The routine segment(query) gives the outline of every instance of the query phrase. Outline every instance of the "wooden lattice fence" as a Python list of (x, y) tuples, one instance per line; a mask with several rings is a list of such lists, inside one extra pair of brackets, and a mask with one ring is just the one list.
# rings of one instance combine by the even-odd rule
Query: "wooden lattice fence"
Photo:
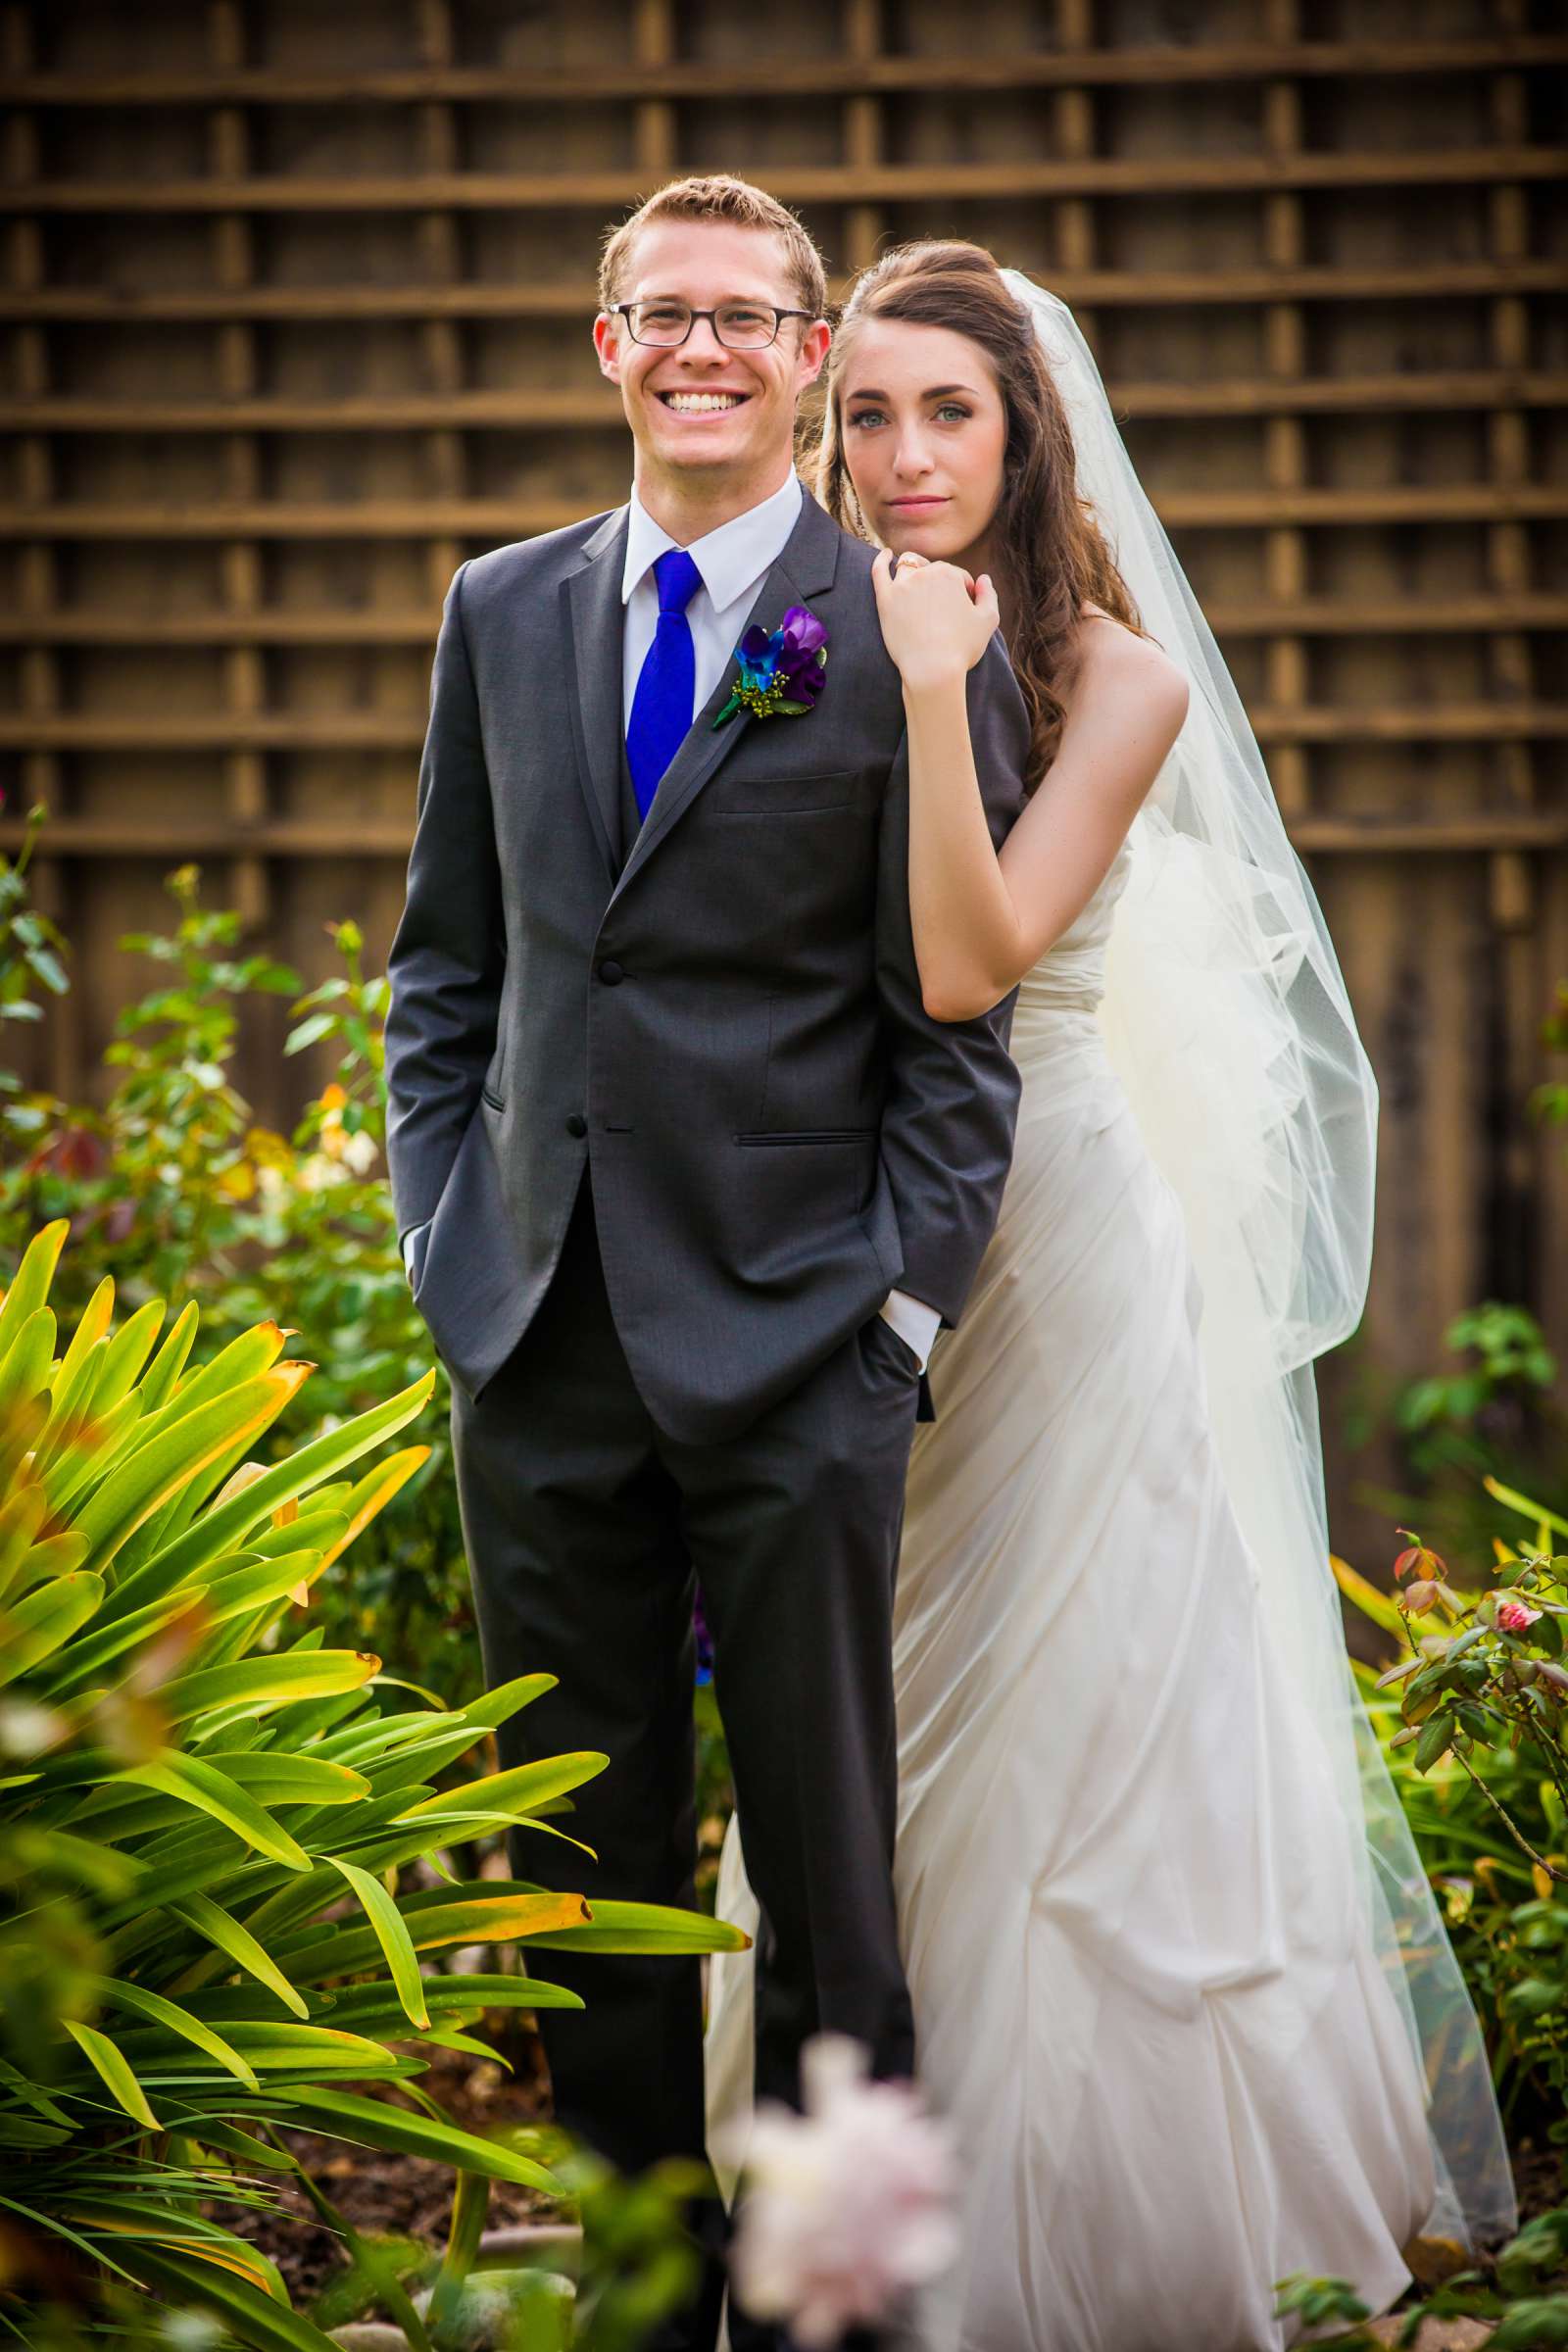
[[(138, 984), (115, 937), (160, 914), (162, 873), (190, 857), (277, 951), (318, 973), (326, 917), (353, 911), (381, 952), (397, 914), (439, 596), (464, 555), (618, 501), (629, 471), (618, 407), (596, 375), (587, 331), (601, 226), (675, 169), (740, 168), (799, 206), (841, 274), (911, 232), (972, 233), (1072, 301), (1111, 384), (1135, 456), (1218, 631), (1331, 918), (1385, 1090), (1381, 1251), (1368, 1339), (1382, 1364), (1427, 1365), (1451, 1311), (1486, 1293), (1531, 1301), (1561, 1337), (1568, 1324), (1568, 1170), (1522, 1115), (1540, 1067), (1535, 1026), (1568, 961), (1568, 353), (1564, 24), (1544, 0), (801, 0), (767, 13), (717, 0), (10, 0), (0, 11), (8, 113), (0, 158), (9, 493), (0, 520), (1, 844), (34, 798), (52, 809), (40, 889), (77, 946), (75, 989), (48, 1029), (36, 1076), (85, 1091), (117, 1003)], [(260, 1112), (282, 1116), (297, 1077), (259, 1025), (243, 1076)]]

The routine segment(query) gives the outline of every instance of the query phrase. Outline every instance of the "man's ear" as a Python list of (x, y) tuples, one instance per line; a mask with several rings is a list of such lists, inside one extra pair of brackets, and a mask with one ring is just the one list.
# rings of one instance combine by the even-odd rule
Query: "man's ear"
[(816, 380), (826, 361), (832, 338), (832, 328), (824, 318), (808, 322), (802, 333), (801, 356), (803, 367), (809, 370), (803, 376), (803, 387)]
[(619, 384), (619, 345), (618, 322), (609, 314), (602, 311), (596, 316), (593, 327), (593, 337), (602, 374), (614, 384)]

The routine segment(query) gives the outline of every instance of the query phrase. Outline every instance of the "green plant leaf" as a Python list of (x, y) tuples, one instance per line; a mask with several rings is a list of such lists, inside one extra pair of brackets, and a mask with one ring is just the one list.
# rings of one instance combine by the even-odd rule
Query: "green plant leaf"
[[(193, 1893), (176, 1902), (166, 1902), (164, 1908), (191, 1928), (209, 1943), (273, 1992), (301, 2019), (309, 2018), (307, 2002), (250, 1932), (207, 1896)], [(181, 1978), (174, 1989), (185, 1990), (186, 1977)], [(198, 1970), (205, 1974), (205, 1963), (197, 1963)]]
[[(285, 1363), (178, 1417), (148, 1442), (136, 1444), (84, 1505), (77, 1519), (78, 1531), (88, 1538), (90, 1564), (106, 1566), (141, 1524), (226, 1449), (259, 1437), (278, 1415), (308, 1374), (310, 1366)], [(137, 1603), (156, 1595), (139, 1592)]]
[[(307, 1870), (312, 1866), (308, 1853), (239, 1785), (201, 1757), (172, 1750), (160, 1759), (126, 1769), (122, 1779), (173, 1797), (215, 1819), (252, 1847), (292, 1869)], [(90, 1818), (89, 1806), (80, 1818)]]
[(387, 2051), (382, 2042), (347, 2028), (287, 2021), (229, 2020), (226, 2032), (237, 2052), (254, 2068), (290, 2071), (305, 2068), (338, 2072), (372, 2074), (404, 2063)]
[(377, 1673), (381, 1661), (369, 1653), (341, 1650), (293, 1651), (239, 1660), (179, 1676), (160, 1690), (159, 1705), (172, 1722), (179, 1723), (218, 1709), (238, 1707), (257, 1712), (307, 1697), (333, 1695), (361, 1688)]
[(417, 2156), (558, 2196), (564, 2193), (558, 2180), (545, 2168), (498, 2143), (488, 2142), (448, 2124), (379, 2101), (337, 2090), (279, 2092), (287, 2102), (291, 2121), (340, 2137)]
[(369, 1798), (370, 1783), (364, 1775), (345, 1766), (312, 1757), (265, 1751), (225, 1754), (222, 1765), (231, 1778), (262, 1804), (299, 1804), (313, 1807), (338, 1807)]
[(56, 1319), (51, 1308), (41, 1304), (22, 1326), (0, 1365), (0, 1418), (5, 1418), (19, 1406), (49, 1390), (56, 1335)]
[(457, 2180), (447, 2247), (431, 2292), (427, 2317), (437, 2341), (455, 2316), (465, 2282), (477, 2256), (491, 2197), (491, 2181), (484, 2176), (463, 2170)]
[(1424, 1724), (1414, 1751), (1414, 1763), (1416, 1771), (1424, 1771), (1434, 1764), (1451, 1743), (1456, 1725), (1456, 1717), (1450, 1708), (1443, 1708)]
[(160, 1410), (177, 1385), (195, 1339), (200, 1312), (195, 1301), (190, 1299), (166, 1335), (141, 1382), (144, 1410), (149, 1413)]
[(34, 1546), (48, 1504), (47, 1491), (36, 1478), (25, 1478), (15, 1483), (0, 1500), (0, 1600), (19, 1579), (24, 1561)]
[[(593, 1916), (580, 1896), (530, 1889), (522, 1892), (483, 1893), (422, 1907), (416, 1898), (405, 1898), (399, 1905), (416, 1951), (473, 1943), (531, 1939)], [(374, 1963), (379, 1947), (374, 1932), (334, 1930), (300, 1948), (285, 1946), (283, 1954), (292, 1975), (301, 1984), (313, 1984), (325, 1977), (353, 1974)]]
[(29, 1241), (0, 1310), (0, 1366), (5, 1360), (28, 1317), (46, 1302), (59, 1256), (70, 1229), (70, 1219), (58, 1218), (43, 1226)]
[(0, 1619), (0, 1688), (27, 1674), (62, 1647), (96, 1612), (104, 1598), (105, 1585), (102, 1576), (78, 1569), (43, 1585), (4, 1612)]
[(68, 2017), (63, 2020), (66, 2031), (77, 2044), (120, 2107), (137, 2124), (155, 2132), (162, 2129), (137, 2079), (116, 2044), (98, 2030)]
[(608, 1768), (609, 1755), (595, 1751), (582, 1751), (556, 1756), (489, 1775), (428, 1797), (396, 1818), (402, 1821), (416, 1821), (456, 1808), (518, 1819), (530, 1813), (536, 1805), (586, 1783)]
[[(121, 1401), (135, 1386), (158, 1336), (167, 1309), (164, 1301), (156, 1298), (143, 1303), (111, 1338), (105, 1362), (93, 1393), (94, 1415), (108, 1411)], [(144, 1394), (139, 1409), (144, 1415), (149, 1407)]]
[(1559, 1536), (1568, 1537), (1568, 1521), (1528, 1498), (1489, 1474), (1482, 1482), (1489, 1494), (1511, 1509), (1533, 1522), (1537, 1528), (1548, 1529)]
[[(471, 1975), (421, 1978), (423, 1994), (432, 2016), (470, 2017), (491, 2008), (535, 2009), (581, 2009), (585, 2004), (577, 1992), (526, 1976)], [(368, 2017), (399, 2014), (385, 1986), (373, 1984), (344, 1986), (334, 1994), (332, 2014), (368, 2031)]]
[(222, 1576), (215, 1576), (204, 1590), (204, 1605), (211, 1622), (217, 1627), (286, 1596), (297, 1586), (313, 1581), (322, 1563), (320, 1553), (313, 1544), (275, 1554), (260, 1556)]
[(199, 1606), (196, 1596), (187, 1592), (169, 1595), (72, 1643), (69, 1649), (57, 1657), (42, 1686), (51, 1697), (57, 1697), (90, 1681), (119, 1656)]
[[(422, 1411), (432, 1393), (436, 1376), (433, 1369), (393, 1397), (330, 1429), (269, 1469), (233, 1496), (209, 1508), (195, 1525), (124, 1580), (111, 1603), (117, 1608), (138, 1604), (198, 1575), (215, 1558), (241, 1545), (250, 1532), (278, 1509), (361, 1455)], [(292, 1367), (278, 1365), (268, 1378), (284, 1378)]]
[(302, 2316), (282, 2307), (249, 2278), (193, 2252), (136, 2241), (119, 2249), (125, 2266), (181, 2309), (206, 2309), (221, 2320), (228, 2329), (255, 2352), (338, 2352), (333, 2340)]
[(187, 2010), (147, 1987), (120, 1980), (97, 1980), (94, 1988), (101, 2002), (126, 2009), (183, 2037), (208, 2054), (255, 2092), (261, 2085), (250, 2064), (226, 2039)]
[(591, 1923), (560, 1930), (547, 1930), (528, 1936), (529, 1947), (544, 1950), (583, 1950), (624, 1954), (693, 1954), (748, 1950), (751, 1939), (738, 1929), (705, 1914), (634, 1902), (595, 1901)]
[(404, 2013), (416, 2027), (426, 2028), (430, 2025), (416, 1949), (395, 1901), (381, 1883), (358, 1866), (336, 1855), (327, 1858), (350, 1886), (361, 1902), (385, 1956)]

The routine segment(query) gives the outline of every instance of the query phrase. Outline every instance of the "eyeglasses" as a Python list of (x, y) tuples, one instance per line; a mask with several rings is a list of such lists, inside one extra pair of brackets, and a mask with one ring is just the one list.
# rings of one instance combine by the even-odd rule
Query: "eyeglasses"
[(698, 318), (708, 319), (719, 344), (730, 350), (754, 350), (767, 347), (776, 339), (781, 323), (788, 318), (809, 319), (814, 314), (804, 310), (782, 309), (766, 304), (732, 301), (709, 310), (698, 310), (680, 301), (658, 299), (632, 303), (616, 303), (607, 306), (611, 314), (625, 318), (631, 337), (640, 344), (668, 348), (683, 345)]

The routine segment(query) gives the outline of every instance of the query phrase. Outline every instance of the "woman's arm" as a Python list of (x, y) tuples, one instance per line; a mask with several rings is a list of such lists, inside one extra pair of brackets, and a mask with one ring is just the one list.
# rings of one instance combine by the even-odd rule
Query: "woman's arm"
[(996, 597), (984, 579), (971, 594), (965, 575), (946, 564), (901, 565), (897, 576), (879, 557), (877, 590), (885, 638), (904, 677), (910, 759), (909, 901), (925, 1008), (934, 1018), (966, 1020), (996, 1004), (1069, 928), (1102, 880), (1180, 730), (1188, 706), (1188, 680), (1160, 650), (1105, 615), (1085, 619), (1056, 758), (998, 856), (992, 847), (975, 771), (966, 716), (965, 676), (996, 625)]

